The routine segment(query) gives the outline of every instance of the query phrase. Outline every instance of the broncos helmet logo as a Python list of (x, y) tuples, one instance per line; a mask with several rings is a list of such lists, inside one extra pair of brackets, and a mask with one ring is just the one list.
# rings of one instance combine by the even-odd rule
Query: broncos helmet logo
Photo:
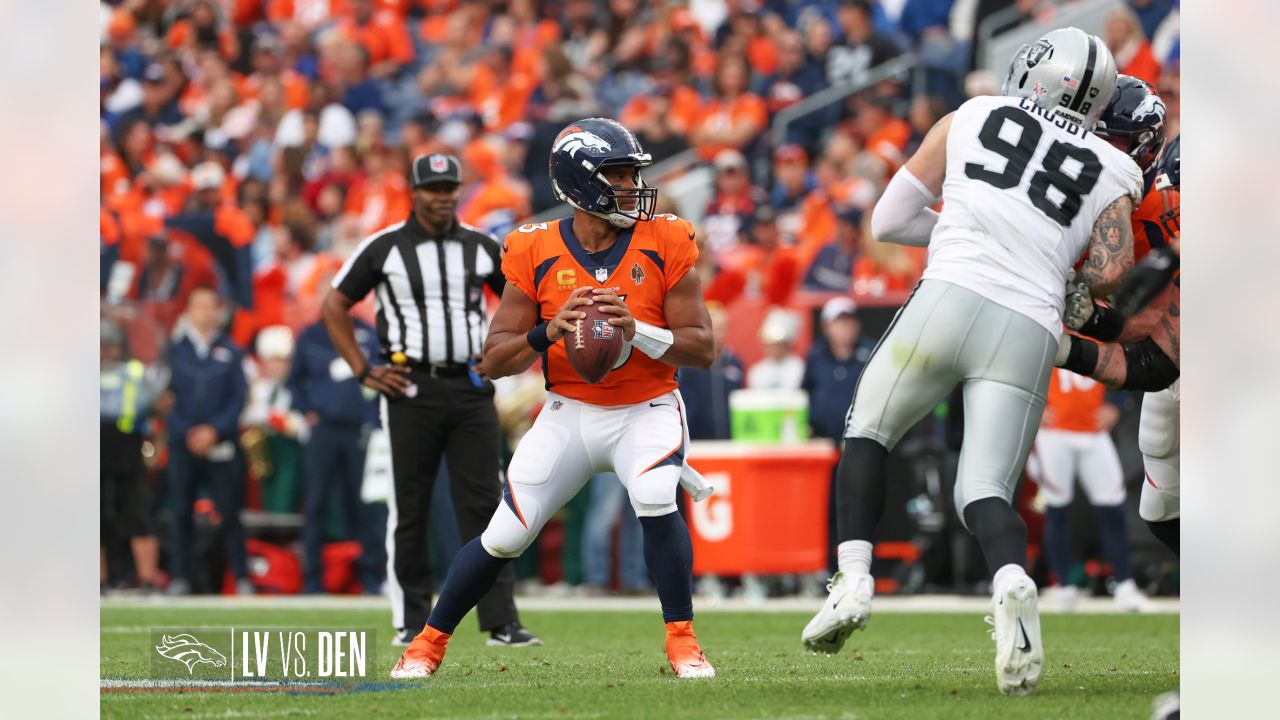
[(570, 128), (570, 132), (558, 138), (553, 148), (553, 152), (566, 151), (573, 157), (579, 149), (585, 148), (608, 151), (612, 150), (611, 144), (591, 132)]
[(1133, 117), (1142, 117), (1148, 114), (1157, 114), (1163, 122), (1166, 115), (1166, 109), (1162, 100), (1155, 93), (1147, 93), (1140, 104), (1136, 107), (1133, 113)]
[(183, 633), (176, 635), (163, 635), (161, 644), (154, 647), (163, 657), (181, 662), (188, 667), (189, 674), (193, 673), (195, 665), (202, 663), (209, 663), (218, 668), (226, 666), (226, 657), (210, 646), (200, 641), (192, 635)]

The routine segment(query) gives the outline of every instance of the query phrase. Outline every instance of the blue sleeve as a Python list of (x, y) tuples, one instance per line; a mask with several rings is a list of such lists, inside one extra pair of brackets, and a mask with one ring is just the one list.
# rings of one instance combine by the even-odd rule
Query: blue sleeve
[(291, 405), (293, 409), (305, 414), (313, 409), (307, 392), (309, 383), (304, 382), (303, 375), (305, 368), (303, 358), (303, 348), (309, 342), (310, 329), (302, 332), (298, 337), (291, 361), (291, 366), (286, 385), (291, 397)]
[(227, 400), (222, 408), (209, 422), (218, 432), (219, 438), (223, 440), (233, 440), (238, 436), (239, 418), (244, 408), (247, 397), (247, 383), (243, 372), (242, 357), (241, 352), (235, 351), (233, 361), (236, 370), (231, 373), (231, 381)]

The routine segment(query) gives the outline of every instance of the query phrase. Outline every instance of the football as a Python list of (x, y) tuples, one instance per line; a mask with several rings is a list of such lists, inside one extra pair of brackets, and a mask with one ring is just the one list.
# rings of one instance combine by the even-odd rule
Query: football
[(585, 313), (586, 317), (577, 321), (575, 330), (564, 337), (565, 347), (569, 361), (581, 377), (589, 383), (599, 382), (608, 374), (620, 357), (623, 345), (623, 330), (606, 322), (614, 316), (600, 310), (601, 306), (592, 304), (578, 308)]

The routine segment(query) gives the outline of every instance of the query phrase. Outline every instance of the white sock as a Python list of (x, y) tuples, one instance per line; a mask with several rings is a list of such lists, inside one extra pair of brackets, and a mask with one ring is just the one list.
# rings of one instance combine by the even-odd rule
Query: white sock
[(869, 541), (857, 540), (841, 542), (837, 547), (838, 569), (846, 575), (869, 575), (872, 558), (872, 545)]
[(993, 587), (997, 588), (1002, 587), (1005, 582), (1013, 580), (1020, 576), (1026, 576), (1026, 571), (1022, 566), (1012, 563), (1001, 567), (995, 574), (993, 581)]

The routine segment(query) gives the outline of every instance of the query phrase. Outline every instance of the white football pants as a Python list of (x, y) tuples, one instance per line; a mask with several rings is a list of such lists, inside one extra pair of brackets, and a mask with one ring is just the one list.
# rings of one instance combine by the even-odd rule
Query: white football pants
[(1143, 455), (1146, 476), (1142, 488), (1140, 503), (1140, 516), (1151, 523), (1180, 518), (1180, 379), (1165, 390), (1144, 394), (1139, 427), (1139, 447)]
[(533, 426), (520, 441), (507, 472), (502, 501), (481, 538), (484, 548), (495, 557), (517, 557), (532, 543), (546, 522), (597, 473), (613, 471), (626, 489), (637, 517), (660, 516), (676, 511), (676, 493), (689, 441), (682, 400), (677, 390), (641, 403), (614, 407), (592, 405), (550, 393)]
[(1028, 470), (1037, 480), (1048, 506), (1065, 507), (1070, 505), (1073, 499), (1075, 482), (1077, 477), (1091, 505), (1098, 506), (1113, 506), (1121, 504), (1127, 499), (1120, 460), (1111, 436), (1105, 432), (1081, 432), (1047, 429), (1041, 429), (1035, 440), (1033, 456), (1028, 459)]

